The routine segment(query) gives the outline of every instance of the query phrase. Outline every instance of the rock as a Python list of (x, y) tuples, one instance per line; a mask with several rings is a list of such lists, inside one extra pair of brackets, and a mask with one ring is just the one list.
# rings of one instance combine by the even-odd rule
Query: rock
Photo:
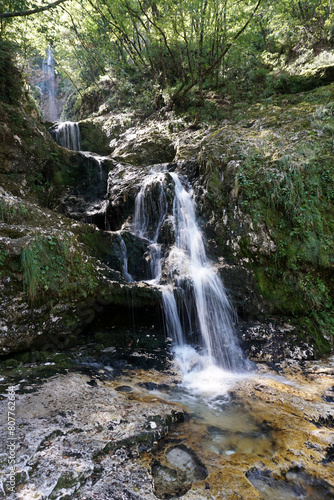
[(182, 496), (189, 490), (194, 482), (204, 480), (207, 476), (207, 472), (206, 468), (196, 456), (194, 452), (183, 445), (179, 445), (166, 450), (164, 464), (155, 461), (152, 467), (152, 474), (154, 481), (154, 493), (159, 498), (169, 498), (172, 496)]
[(147, 127), (131, 128), (110, 143), (112, 149), (111, 158), (117, 161), (134, 165), (146, 166), (151, 165), (172, 162), (175, 156), (175, 149), (172, 140), (166, 130), (163, 129), (159, 123), (152, 123)]
[(185, 446), (181, 446), (174, 447), (168, 450), (165, 455), (167, 461), (175, 468), (184, 473), (187, 481), (193, 482), (205, 479), (207, 476), (207, 472), (205, 466), (201, 463), (192, 450), (188, 450)]
[(81, 149), (84, 151), (88, 151), (97, 153), (99, 155), (106, 156), (110, 154), (111, 150), (109, 146), (110, 139), (103, 130), (98, 120), (85, 119), (87, 120), (83, 120), (79, 123), (81, 142)]
[[(110, 383), (98, 381), (91, 385), (89, 376), (76, 372), (63, 375), (55, 375), (41, 385), (35, 385), (33, 392), (20, 391), (19, 400), (26, 410), (17, 420), (16, 475), (16, 485), (18, 493), (27, 498), (42, 495), (50, 498), (71, 497), (78, 495), (83, 499), (100, 498), (98, 499), (123, 498), (137, 500), (141, 498), (154, 500), (151, 481), (148, 470), (134, 459), (148, 450), (165, 435), (172, 422), (176, 423), (181, 413), (177, 405), (160, 401), (145, 400), (145, 395), (137, 392), (138, 398), (135, 405), (128, 399), (132, 394), (114, 390)], [(146, 430), (148, 419), (156, 423), (155, 429)], [(4, 489), (8, 487), (7, 474), (4, 480)], [(3, 408), (7, 400), (2, 400), (0, 403)]]
[[(125, 279), (121, 276), (122, 267), (121, 256), (117, 254), (117, 246), (110, 234), (98, 231), (95, 227), (72, 221), (49, 210), (42, 210), (38, 205), (27, 202), (2, 190), (0, 194), (0, 200), (4, 222), (0, 223), (3, 236), (0, 237), (0, 310), (1, 314), (0, 347), (2, 354), (44, 345), (51, 350), (59, 350), (69, 342), (111, 304), (123, 305), (128, 309), (130, 291), (132, 307), (138, 308), (160, 304), (160, 291), (143, 284), (132, 285), (124, 283)], [(95, 257), (90, 253), (93, 246), (98, 249)]]
[(157, 497), (162, 499), (174, 497), (179, 497), (185, 494), (191, 487), (191, 483), (186, 482), (185, 474), (181, 472), (159, 464), (154, 464), (152, 468), (152, 474), (154, 482), (154, 493)]
[(253, 322), (241, 323), (238, 328), (243, 348), (251, 360), (258, 363), (266, 363), (281, 371), (286, 364), (293, 363), (298, 364), (303, 361), (314, 359), (315, 355), (313, 344), (301, 339), (300, 334), (297, 328), (290, 324), (273, 320), (270, 322)]

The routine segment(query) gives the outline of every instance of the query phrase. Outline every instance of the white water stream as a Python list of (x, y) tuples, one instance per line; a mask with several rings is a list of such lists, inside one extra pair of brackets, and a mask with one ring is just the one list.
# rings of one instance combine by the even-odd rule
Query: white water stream
[(55, 141), (60, 145), (70, 150), (79, 151), (81, 150), (80, 131), (78, 122), (64, 121), (66, 122), (60, 122), (55, 125), (51, 131), (51, 133)]
[[(196, 384), (195, 379), (210, 367), (215, 367), (215, 377), (222, 380), (226, 378), (226, 372), (242, 372), (249, 367), (244, 357), (235, 335), (233, 326), (234, 312), (228, 300), (223, 283), (217, 271), (207, 258), (202, 234), (196, 219), (196, 209), (192, 190), (189, 186), (185, 187), (176, 173), (160, 172), (148, 174), (136, 198), (134, 224), (134, 232), (139, 236), (148, 240), (150, 262), (152, 277), (151, 282), (158, 284), (162, 291), (166, 328), (169, 336), (173, 339), (175, 356), (186, 380)], [(166, 220), (172, 227), (174, 242), (170, 249), (163, 248), (159, 240), (161, 228)], [(172, 213), (168, 215), (168, 202), (166, 189), (170, 190), (173, 183), (174, 197), (172, 207)], [(190, 346), (190, 342), (195, 344), (197, 350)]]
[(51, 48), (49, 48), (46, 57), (43, 61), (42, 65), (42, 69), (44, 76), (44, 80), (40, 86), (43, 93), (46, 97), (44, 108), (44, 119), (53, 122), (59, 120), (59, 115), (57, 107), (56, 98), (56, 94), (57, 86), (55, 70), (55, 63), (52, 52)]

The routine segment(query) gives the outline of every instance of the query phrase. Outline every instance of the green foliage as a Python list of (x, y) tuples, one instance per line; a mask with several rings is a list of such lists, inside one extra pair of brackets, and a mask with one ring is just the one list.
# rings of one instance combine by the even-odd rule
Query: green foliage
[(9, 42), (0, 39), (0, 101), (10, 104), (16, 104), (22, 94), (22, 75), (14, 64), (14, 45)]
[(4, 201), (0, 201), (0, 221), (2, 221), (10, 224), (15, 223), (20, 223), (24, 219), (29, 218), (29, 212), (23, 204), (17, 203), (12, 203)]
[[(283, 155), (278, 162), (272, 164), (271, 168), (262, 167), (264, 160), (260, 151), (256, 150), (246, 157), (236, 176), (236, 181), (239, 192), (241, 205), (251, 213), (255, 219), (259, 216), (265, 217), (269, 210), (273, 208), (283, 216), (280, 225), (282, 229), (289, 230), (289, 238), (297, 238), (306, 245), (304, 253), (308, 252), (311, 260), (315, 264), (319, 262), (322, 251), (310, 251), (310, 248), (319, 247), (324, 235), (328, 233), (328, 242), (330, 237), (331, 221), (326, 217), (329, 207), (328, 203), (332, 200), (334, 185), (334, 161), (323, 163), (316, 146), (310, 147), (306, 150), (295, 152), (293, 156)], [(325, 260), (330, 259), (327, 251)], [(334, 245), (332, 240), (330, 246)]]
[(0, 269), (3, 265), (4, 266), (5, 263), (9, 254), (7, 249), (3, 246), (5, 245), (0, 244)]
[[(323, 158), (317, 145), (309, 145), (294, 150), (293, 154), (284, 155), (269, 168), (262, 149), (255, 149), (245, 158), (236, 176), (236, 187), (238, 191), (240, 205), (244, 211), (250, 214), (255, 223), (262, 222), (271, 227), (271, 234), (277, 247), (274, 257), (276, 262), (275, 267), (265, 267), (262, 271), (260, 266), (269, 266), (264, 260), (256, 270), (257, 281), (260, 287), (261, 293), (273, 303), (281, 313), (308, 316), (314, 335), (334, 335), (333, 301), (331, 291), (333, 284), (330, 280), (330, 273), (324, 270), (332, 268), (334, 261), (334, 232), (333, 215), (334, 165), (332, 158)], [(313, 126), (318, 118), (322, 117), (321, 127), (326, 126), (326, 118), (331, 116), (331, 106), (318, 108), (313, 117)], [(247, 256), (247, 244), (244, 250)]]
[[(96, 85), (100, 76), (109, 75), (117, 80), (126, 79), (148, 91), (149, 97), (143, 101), (144, 115), (152, 110), (152, 102), (161, 91), (170, 96), (181, 95), (185, 97), (192, 88), (192, 83), (199, 94), (199, 103), (203, 103), (203, 90), (216, 90), (223, 87), (231, 96), (247, 92), (250, 97), (261, 94), (296, 92), (313, 88), (320, 82), (318, 78), (311, 78), (302, 74), (307, 58), (312, 59), (318, 46), (330, 49), (334, 20), (333, 14), (326, 0), (286, 0), (282, 2), (263, 2), (247, 29), (233, 42), (235, 37), (252, 16), (256, 0), (236, 3), (231, 0), (185, 0), (182, 5), (170, 0), (147, 2), (139, 0), (84, 0), (79, 3), (72, 2), (52, 11), (22, 19), (4, 20), (0, 33), (0, 40), (15, 41), (21, 65), (26, 66), (25, 60), (30, 57), (34, 64), (40, 64), (47, 46), (52, 46), (60, 80), (59, 91), (82, 97), (86, 88)], [(27, 2), (8, 3), (7, 9), (25, 9)], [(108, 106), (117, 106), (117, 100), (110, 89)], [(40, 97), (35, 90), (35, 99)], [(227, 47), (231, 48), (223, 55)]]
[(23, 271), (23, 281), (24, 289), (27, 293), (31, 303), (34, 303), (36, 299), (40, 280), (40, 270), (39, 265), (37, 261), (36, 256), (34, 249), (24, 248), (21, 254), (21, 264)]
[(43, 301), (43, 297), (49, 300), (53, 297), (75, 294), (77, 296), (85, 297), (91, 293), (95, 289), (97, 282), (96, 272), (88, 259), (83, 257), (77, 242), (73, 237), (66, 235), (59, 236), (36, 236), (32, 242), (27, 247), (23, 249), (21, 256), (21, 263), (23, 274), (23, 283), (24, 289), (27, 293), (30, 302), (33, 304)]

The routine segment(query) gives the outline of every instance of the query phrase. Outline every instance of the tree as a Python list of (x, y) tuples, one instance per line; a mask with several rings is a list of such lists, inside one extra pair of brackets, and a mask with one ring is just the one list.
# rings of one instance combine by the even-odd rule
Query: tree
[(11, 12), (6, 12), (0, 13), (0, 19), (5, 19), (19, 17), (25, 17), (51, 9), (68, 0), (57, 0), (53, 2), (46, 5), (26, 10)]
[(143, 74), (150, 75), (156, 87), (169, 88), (172, 104), (180, 102), (194, 86), (198, 85), (201, 99), (203, 98), (203, 87), (205, 80), (209, 78), (211, 82), (219, 77), (219, 70), (225, 55), (247, 28), (258, 9), (262, 0), (253, 1), (243, 0), (237, 4), (228, 0), (184, 0), (181, 4), (173, 0), (103, 0), (87, 0), (92, 8), (97, 12), (109, 33), (111, 41), (127, 54), (122, 58), (125, 66), (133, 65)]

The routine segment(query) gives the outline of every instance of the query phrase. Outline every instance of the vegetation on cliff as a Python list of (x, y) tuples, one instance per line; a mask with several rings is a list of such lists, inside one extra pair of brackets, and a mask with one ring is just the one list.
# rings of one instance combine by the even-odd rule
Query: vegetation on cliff
[[(333, 148), (334, 114), (333, 80), (334, 76), (334, 14), (331, 3), (323, 0), (246, 1), (188, 0), (179, 5), (172, 1), (102, 0), (65, 1), (33, 15), (25, 15), (31, 10), (46, 6), (46, 1), (35, 4), (23, 0), (14, 4), (6, 1), (0, 8), (0, 181), (3, 188), (0, 212), (6, 241), (1, 243), (0, 270), (6, 271), (31, 305), (81, 295), (80, 279), (86, 282), (86, 296), (95, 294), (100, 282), (91, 259), (107, 257), (104, 236), (78, 229), (74, 236), (65, 230), (63, 236), (50, 226), (55, 222), (53, 211), (48, 225), (44, 219), (37, 231), (32, 219), (38, 211), (34, 204), (52, 209), (65, 209), (59, 202), (63, 194), (86, 182), (89, 176), (78, 156), (58, 147), (52, 140), (42, 122), (38, 105), (40, 89), (32, 84), (32, 75), (40, 70), (46, 48), (51, 46), (57, 65), (58, 93), (67, 98), (63, 116), (81, 120), (84, 147), (136, 166), (167, 161), (185, 161), (180, 168), (190, 172), (200, 203), (200, 210), (211, 244), (211, 252), (250, 272), (260, 307), (245, 312), (245, 318), (276, 316), (291, 319), (302, 332), (310, 333), (321, 351), (328, 350), (334, 327), (333, 311)], [(8, 240), (21, 239), (19, 249)]]
[(244, 259), (246, 267), (252, 268), (260, 292), (268, 302), (267, 310), (294, 318), (294, 322), (305, 331), (320, 331), (319, 343), (322, 335), (331, 338), (334, 332), (333, 301), (334, 212), (333, 208), (334, 188), (333, 134), (334, 126), (333, 102), (334, 93), (333, 84), (311, 92), (268, 98), (249, 106), (236, 108), (225, 126), (217, 130), (202, 141), (199, 157), (203, 182), (207, 188), (204, 212), (212, 212), (210, 224), (214, 234), (218, 235), (219, 252), (236, 262)]

